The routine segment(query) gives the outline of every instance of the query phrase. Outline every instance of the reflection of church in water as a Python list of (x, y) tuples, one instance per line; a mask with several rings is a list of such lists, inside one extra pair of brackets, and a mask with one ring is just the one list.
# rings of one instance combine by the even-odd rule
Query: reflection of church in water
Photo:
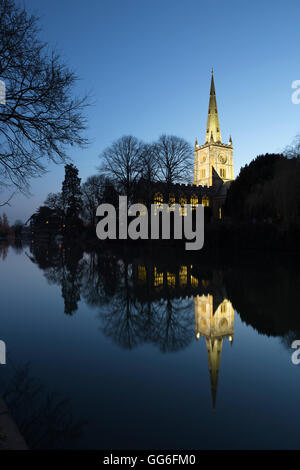
[(173, 266), (171, 270), (164, 267), (159, 267), (153, 264), (147, 266), (141, 265), (135, 265), (134, 269), (135, 273), (135, 277), (138, 283), (139, 293), (143, 296), (143, 289), (147, 296), (153, 300), (157, 300), (163, 298), (176, 298), (193, 297), (195, 310), (195, 335), (197, 342), (202, 337), (206, 344), (208, 360), (213, 408), (215, 408), (219, 373), (220, 368), (223, 340), (228, 340), (232, 345), (234, 334), (234, 310), (232, 304), (228, 299), (221, 279), (216, 276), (209, 279), (203, 279), (192, 265)]
[(195, 305), (195, 325), (196, 339), (198, 340), (201, 336), (205, 338), (207, 351), (210, 377), (213, 407), (215, 407), (219, 372), (221, 357), (223, 343), (223, 339), (228, 339), (232, 345), (233, 340), (234, 330), (234, 310), (230, 301), (225, 299), (218, 305), (214, 305), (214, 296), (209, 294), (207, 295), (198, 295), (194, 297)]

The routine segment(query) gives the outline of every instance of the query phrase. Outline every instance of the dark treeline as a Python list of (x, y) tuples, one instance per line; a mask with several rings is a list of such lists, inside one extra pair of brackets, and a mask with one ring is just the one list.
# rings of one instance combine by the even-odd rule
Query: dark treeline
[(259, 156), (248, 165), (241, 169), (240, 174), (231, 185), (228, 194), (226, 204), (226, 213), (235, 221), (267, 222), (274, 223), (283, 229), (291, 230), (293, 229), (300, 230), (300, 157), (287, 158), (281, 154), (267, 154)]

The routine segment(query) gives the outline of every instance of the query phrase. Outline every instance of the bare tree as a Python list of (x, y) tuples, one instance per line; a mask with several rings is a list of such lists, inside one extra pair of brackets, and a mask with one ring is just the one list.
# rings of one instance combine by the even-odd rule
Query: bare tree
[(62, 194), (63, 193), (60, 192), (56, 193), (49, 193), (43, 205), (53, 210), (58, 215), (64, 215), (65, 213), (64, 201), (63, 200)]
[(45, 161), (50, 160), (56, 163), (60, 163), (66, 160), (66, 150), (69, 145), (76, 145), (83, 146), (88, 143), (82, 132), (86, 129), (86, 120), (83, 114), (84, 109), (87, 104), (87, 97), (79, 98), (73, 97), (72, 90), (78, 78), (61, 60), (55, 52), (51, 52), (38, 38), (39, 29), (38, 20), (35, 16), (29, 16), (24, 8), (17, 6), (13, 0), (0, 0), (0, 76), (6, 87), (6, 104), (0, 107), (0, 189), (11, 185), (23, 192), (28, 191), (30, 178), (39, 176), (45, 172)]
[(158, 168), (158, 176), (159, 180), (172, 184), (178, 182), (188, 182), (191, 178), (193, 166), (192, 151), (191, 145), (183, 139), (172, 135), (162, 135), (154, 145), (153, 148), (155, 155)]
[(297, 135), (291, 145), (287, 146), (284, 151), (283, 154), (288, 158), (300, 157), (300, 134), (298, 135)]
[(86, 182), (82, 184), (81, 190), (82, 194), (82, 208), (83, 218), (93, 225), (96, 221), (96, 211), (98, 206), (102, 200), (106, 185), (107, 179), (102, 175), (94, 175), (89, 177)]
[(114, 142), (110, 147), (106, 148), (100, 156), (102, 163), (99, 169), (116, 184), (121, 193), (126, 195), (131, 198), (134, 186), (140, 176), (141, 159), (144, 151), (144, 146), (143, 142), (132, 136), (124, 136)]
[(148, 144), (144, 144), (143, 151), (140, 160), (140, 166), (139, 170), (141, 176), (146, 182), (151, 183), (154, 181), (157, 181), (158, 168), (158, 164), (157, 162), (155, 149), (154, 145)]

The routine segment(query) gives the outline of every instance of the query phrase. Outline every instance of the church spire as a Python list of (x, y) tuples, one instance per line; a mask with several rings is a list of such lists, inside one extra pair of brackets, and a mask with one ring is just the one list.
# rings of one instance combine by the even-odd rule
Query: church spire
[[(215, 142), (221, 142), (221, 136), (219, 122), (217, 107), (214, 80), (213, 71), (212, 69), (211, 83), (210, 94), (208, 114), (205, 143), (207, 143), (211, 140)], [(211, 138), (212, 135), (212, 139)]]
[(214, 410), (216, 406), (216, 399), (217, 391), (218, 379), (222, 349), (223, 339), (221, 338), (206, 338), (206, 344), (208, 356), (209, 368), (211, 387), (212, 403)]

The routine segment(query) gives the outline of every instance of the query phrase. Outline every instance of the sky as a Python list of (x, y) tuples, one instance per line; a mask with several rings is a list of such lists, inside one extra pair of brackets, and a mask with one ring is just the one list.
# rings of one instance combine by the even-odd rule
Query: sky
[[(211, 73), (213, 66), (222, 141), (227, 143), (231, 134), (233, 142), (235, 176), (241, 168), (259, 154), (282, 151), (300, 131), (300, 105), (292, 104), (292, 82), (300, 79), (300, 29), (299, 25), (300, 5), (299, 0), (114, 0), (15, 0), (25, 5), (28, 11), (40, 17), (41, 32), (40, 37), (61, 54), (62, 60), (81, 77), (73, 93), (80, 95), (90, 92), (93, 104), (87, 111), (88, 125), (87, 135), (91, 143), (87, 149), (71, 148), (68, 153), (77, 167), (82, 181), (96, 172), (100, 163), (99, 154), (120, 136), (131, 134), (147, 142), (155, 141), (162, 133), (177, 135), (186, 139), (193, 145), (197, 136), (199, 144), (204, 143)], [(31, 196), (16, 195), (5, 210), (12, 224), (16, 219), (26, 220), (46, 198), (48, 193), (60, 191), (65, 166), (50, 164), (46, 175), (31, 182)]]

